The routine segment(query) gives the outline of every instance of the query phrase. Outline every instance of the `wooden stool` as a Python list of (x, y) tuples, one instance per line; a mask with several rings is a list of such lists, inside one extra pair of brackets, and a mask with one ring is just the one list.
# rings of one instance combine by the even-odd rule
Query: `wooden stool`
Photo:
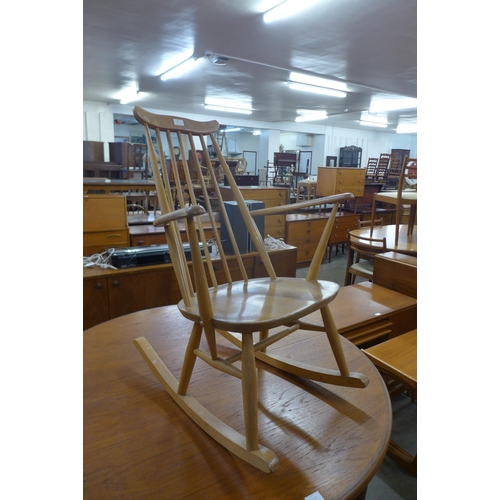
[[(363, 351), (378, 369), (381, 374), (393, 379), (415, 392), (416, 398), (417, 386), (417, 331), (416, 329), (364, 350)], [(413, 456), (399, 446), (391, 440), (388, 449), (387, 453), (415, 476), (417, 475), (417, 455)]]

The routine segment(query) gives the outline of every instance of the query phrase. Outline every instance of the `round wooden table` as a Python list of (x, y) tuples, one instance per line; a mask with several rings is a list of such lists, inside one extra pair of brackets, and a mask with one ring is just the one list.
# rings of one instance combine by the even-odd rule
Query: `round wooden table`
[[(317, 491), (326, 499), (344, 499), (363, 498), (369, 482), (379, 468), (388, 447), (392, 423), (391, 403), (385, 386), (377, 370), (360, 350), (343, 338), (342, 342), (350, 370), (367, 374), (371, 382), (365, 390), (337, 387), (303, 380), (257, 362), (259, 382), (259, 441), (278, 455), (281, 464), (275, 472), (266, 474), (234, 456), (205, 433), (176, 405), (155, 377), (133, 344), (133, 339), (144, 335), (174, 374), (178, 377), (191, 324), (180, 315), (176, 306), (168, 306), (134, 313), (111, 320), (86, 330), (83, 335), (84, 357), (84, 499), (162, 499), (201, 498), (205, 499), (266, 498), (303, 499)], [(240, 381), (197, 361), (189, 391), (212, 411), (235, 427), (243, 428)], [(284, 354), (292, 350), (294, 357), (326, 366), (334, 366), (324, 333), (298, 331), (283, 341), (279, 350)]]
[[(414, 256), (417, 256), (417, 225), (414, 226), (412, 235), (407, 235), (408, 225), (400, 225), (399, 232), (399, 238), (398, 245), (395, 245), (395, 225), (388, 225), (386, 226), (375, 226), (373, 232), (373, 238), (386, 238), (387, 250)], [(351, 230), (350, 233), (356, 236), (370, 237), (370, 226), (359, 229)]]

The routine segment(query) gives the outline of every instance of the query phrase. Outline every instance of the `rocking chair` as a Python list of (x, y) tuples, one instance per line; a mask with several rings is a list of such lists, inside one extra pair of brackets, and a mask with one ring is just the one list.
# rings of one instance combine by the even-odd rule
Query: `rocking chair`
[[(199, 426), (229, 451), (264, 472), (273, 472), (280, 464), (274, 452), (258, 443), (258, 400), (256, 359), (297, 376), (320, 382), (355, 388), (367, 387), (369, 381), (365, 375), (349, 371), (329, 305), (339, 291), (339, 284), (316, 279), (333, 226), (339, 202), (354, 197), (350, 193), (325, 197), (322, 202), (334, 205), (306, 278), (277, 278), (262, 236), (253, 218), (271, 215), (317, 204), (318, 200), (250, 211), (232, 175), (215, 137), (219, 125), (217, 121), (199, 122), (184, 118), (154, 114), (135, 106), (133, 115), (145, 128), (149, 151), (153, 159), (152, 164), (157, 193), (162, 215), (155, 220), (154, 226), (164, 226), (170, 255), (182, 296), (178, 307), (183, 316), (191, 320), (193, 324), (179, 380), (171, 373), (145, 338), (137, 338), (134, 343), (159, 380), (173, 399)], [(245, 434), (239, 433), (210, 412), (187, 392), (195, 362), (198, 358), (219, 370), (241, 379)], [(333, 352), (331, 369), (320, 368), (273, 355), (271, 345), (299, 329), (325, 332)], [(256, 250), (269, 277), (249, 279), (235, 237), (235, 233), (242, 234), (240, 225), (233, 231), (219, 187), (206, 139), (217, 154), (217, 158), (232, 190), (234, 199)], [(173, 169), (177, 192), (185, 192), (186, 205), (176, 209), (168, 181), (163, 143), (173, 157), (173, 147), (178, 147), (184, 172), (190, 172), (187, 163), (189, 150), (202, 150), (202, 163), (196, 163), (197, 177), (209, 174), (213, 181), (195, 189), (188, 174), (181, 185), (177, 169)], [(234, 256), (227, 256), (227, 242), (223, 245), (216, 227), (218, 218), (225, 225)], [(191, 262), (187, 259), (177, 222), (184, 222), (189, 240)], [(230, 341), (237, 353), (223, 359), (217, 337)], [(207, 244), (202, 225), (208, 221), (214, 226), (215, 243)], [(317, 310), (321, 312), (323, 326), (308, 320), (304, 317)], [(208, 346), (208, 351), (200, 349), (202, 334)], [(254, 332), (260, 337), (254, 340)], [(212, 251), (215, 244), (218, 252)], [(236, 267), (236, 278), (232, 273)]]

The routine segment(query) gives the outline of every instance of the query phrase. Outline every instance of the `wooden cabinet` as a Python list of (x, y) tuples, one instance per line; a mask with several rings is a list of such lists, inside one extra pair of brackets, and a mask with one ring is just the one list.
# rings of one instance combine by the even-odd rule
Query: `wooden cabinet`
[(346, 244), (348, 241), (348, 232), (355, 229), (359, 228), (359, 221), (361, 216), (358, 214), (343, 213), (339, 213), (335, 218), (334, 225), (332, 232), (330, 236), (329, 244), (331, 245)]
[(286, 217), (286, 233), (285, 240), (287, 244), (297, 247), (297, 265), (303, 265), (309, 263), (313, 257), (326, 224), (328, 215), (308, 214), (288, 214)]
[(109, 149), (110, 161), (122, 166), (123, 171), (122, 173), (124, 178), (132, 178), (136, 177), (142, 179), (147, 179), (147, 171), (144, 159), (147, 153), (147, 145), (138, 143), (116, 142), (111, 142), (109, 145)]
[(346, 147), (340, 148), (339, 161), (339, 167), (350, 167), (357, 168), (361, 167), (362, 148), (353, 146)]
[(404, 149), (391, 149), (390, 169), (394, 170), (399, 170), (402, 168), (404, 157), (410, 155), (410, 150)]
[[(104, 321), (136, 311), (178, 303), (182, 299), (172, 263), (115, 270), (112, 269), (83, 268), (83, 329), (85, 330)], [(296, 257), (297, 249), (291, 246), (287, 248), (270, 252), (270, 257), (276, 272), (278, 276), (295, 277), (296, 271)], [(249, 278), (266, 276), (263, 264), (256, 253), (242, 255), (245, 268)], [(224, 283), (222, 267), (213, 262), (220, 283)], [(229, 267), (236, 266), (235, 258), (229, 257)]]
[(327, 196), (335, 194), (340, 194), (350, 192), (356, 197), (361, 197), (364, 193), (365, 179), (366, 169), (356, 168), (352, 168), (318, 167), (317, 179), (316, 196)]
[(95, 253), (102, 253), (106, 248), (129, 247), (130, 238), (127, 218), (126, 197), (122, 195), (83, 195), (83, 256), (89, 256)]
[[(239, 188), (245, 200), (254, 200), (264, 202), (265, 208), (284, 205), (288, 203), (288, 188), (268, 187), (246, 186)], [(285, 227), (286, 215), (284, 214), (265, 216), (265, 222), (264, 237), (271, 236), (275, 238), (285, 238)], [(221, 193), (224, 200), (233, 201), (234, 198), (230, 187), (220, 186)]]
[[(297, 247), (297, 265), (302, 266), (307, 265), (312, 259), (326, 224), (329, 214), (288, 214), (286, 218), (286, 236), (285, 240), (287, 244)], [(348, 243), (347, 235), (350, 230), (357, 229), (360, 218), (360, 214), (355, 214), (342, 212), (338, 212), (335, 217), (334, 224), (330, 237), (329, 246)]]

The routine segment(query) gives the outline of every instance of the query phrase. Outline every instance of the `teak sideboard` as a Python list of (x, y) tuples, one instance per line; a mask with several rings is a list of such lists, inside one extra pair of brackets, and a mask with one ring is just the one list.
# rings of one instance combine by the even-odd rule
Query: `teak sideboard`
[[(143, 266), (116, 270), (112, 269), (103, 269), (95, 267), (83, 269), (83, 330), (113, 318), (137, 311), (167, 305), (176, 304), (182, 299), (172, 264), (160, 264), (152, 266)], [(296, 269), (296, 247), (289, 246), (284, 249), (270, 251), (271, 260), (278, 276), (285, 277), (295, 277)], [(264, 266), (256, 253), (249, 253), (242, 256), (247, 273), (250, 278), (266, 276)], [(237, 266), (236, 260), (230, 258), (229, 265)], [(222, 284), (222, 268), (218, 278)]]

